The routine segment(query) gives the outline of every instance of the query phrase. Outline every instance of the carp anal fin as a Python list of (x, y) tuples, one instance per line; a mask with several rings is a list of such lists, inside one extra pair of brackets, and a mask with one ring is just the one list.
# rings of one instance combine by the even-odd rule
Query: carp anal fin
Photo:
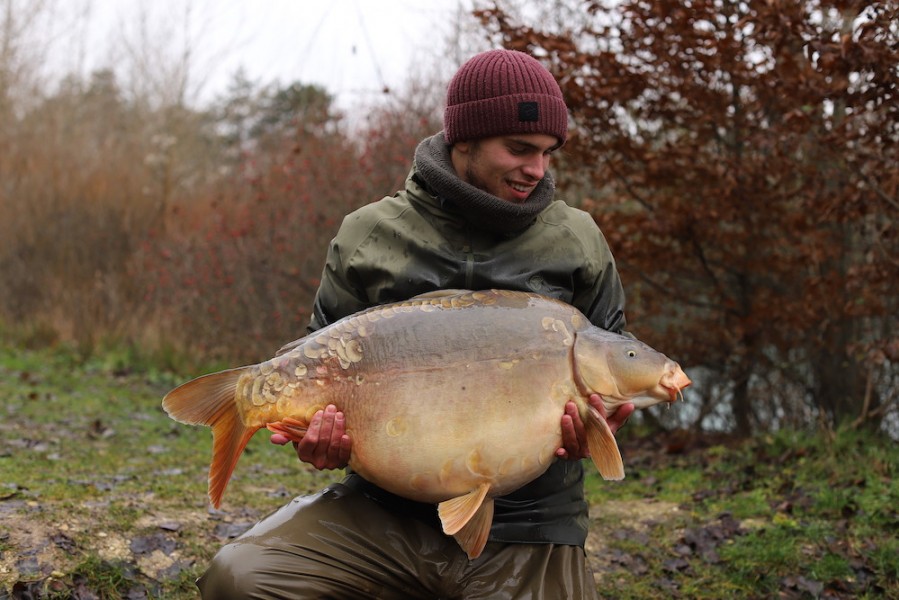
[(489, 489), (489, 484), (483, 483), (467, 494), (441, 502), (438, 506), (438, 512), (444, 532), (449, 535), (453, 535), (470, 559), (478, 557), (485, 546), (492, 522), (494, 506), (493, 499), (484, 500)]
[(238, 379), (249, 367), (241, 367), (203, 376), (181, 385), (167, 394), (163, 400), (163, 409), (175, 420), (188, 424), (210, 426), (213, 432), (213, 456), (209, 471), (208, 494), (214, 507), (219, 508), (225, 488), (246, 445), (258, 428), (247, 428), (243, 423), (238, 412), (235, 397)]
[(589, 451), (596, 468), (605, 480), (620, 480), (624, 478), (624, 470), (622, 458), (614, 436), (606, 421), (595, 408), (589, 405), (585, 426)]
[(308, 429), (308, 424), (302, 421), (289, 417), (285, 417), (278, 421), (267, 424), (266, 427), (269, 431), (282, 435), (292, 442), (300, 442), (305, 435)]

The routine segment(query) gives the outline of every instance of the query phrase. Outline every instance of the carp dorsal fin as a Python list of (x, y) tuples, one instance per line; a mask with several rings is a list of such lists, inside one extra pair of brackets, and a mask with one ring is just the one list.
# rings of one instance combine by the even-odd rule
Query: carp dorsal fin
[[(409, 300), (431, 299), (435, 299), (471, 293), (471, 290), (463, 289), (440, 289), (414, 296)], [(285, 344), (276, 352), (276, 356), (280, 356), (287, 353), (302, 344), (308, 336), (306, 336)], [(383, 305), (375, 305), (359, 312), (358, 314), (372, 310), (378, 310), (383, 308)], [(351, 314), (348, 318), (354, 317)]]
[(280, 356), (294, 349), (306, 340), (306, 336), (293, 341), (288, 343), (284, 345), (277, 351), (275, 357)]
[(413, 300), (425, 299), (440, 298), (451, 296), (455, 296), (463, 294), (471, 293), (471, 290), (463, 289), (439, 289), (441, 290), (436, 290), (417, 295), (411, 298)]
[(464, 527), (481, 506), (489, 488), (489, 484), (483, 483), (468, 493), (439, 503), (438, 512), (445, 534), (454, 535)]
[(464, 525), (462, 529), (453, 536), (462, 549), (466, 552), (470, 560), (477, 558), (482, 552), (488, 540), (493, 518), (494, 510), (494, 501), (491, 497), (484, 501), (471, 519)]
[(609, 480), (620, 480), (624, 478), (623, 462), (614, 436), (606, 421), (594, 407), (588, 405), (588, 411), (585, 424), (588, 446), (593, 462), (604, 479)]

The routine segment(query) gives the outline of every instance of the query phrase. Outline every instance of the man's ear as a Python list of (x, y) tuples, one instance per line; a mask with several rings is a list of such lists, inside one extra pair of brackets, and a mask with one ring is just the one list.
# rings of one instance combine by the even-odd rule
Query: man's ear
[(452, 146), (452, 150), (460, 153), (461, 154), (466, 155), (470, 153), (472, 145), (473, 144), (469, 141), (460, 142), (462, 141), (456, 143)]

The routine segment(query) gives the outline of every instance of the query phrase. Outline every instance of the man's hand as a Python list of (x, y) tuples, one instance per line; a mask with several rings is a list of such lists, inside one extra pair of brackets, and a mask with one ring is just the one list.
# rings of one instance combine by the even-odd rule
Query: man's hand
[[(590, 456), (587, 441), (585, 428), (577, 410), (577, 406), (572, 400), (566, 404), (561, 424), (562, 436), (562, 447), (555, 452), (558, 457), (569, 460), (579, 460)], [(592, 394), (588, 400), (590, 405), (597, 409), (600, 414), (606, 421), (613, 434), (623, 425), (634, 411), (635, 407), (632, 403), (622, 404), (611, 417), (607, 417), (605, 408), (598, 394)]]
[[(350, 456), (352, 443), (350, 438), (345, 432), (345, 422), (343, 413), (337, 410), (336, 406), (328, 405), (324, 410), (320, 410), (313, 416), (306, 433), (300, 442), (293, 442), (298, 458), (302, 461), (311, 464), (318, 469), (334, 469), (347, 467)], [(269, 438), (272, 443), (280, 445), (286, 444), (290, 440), (281, 434), (274, 434)]]

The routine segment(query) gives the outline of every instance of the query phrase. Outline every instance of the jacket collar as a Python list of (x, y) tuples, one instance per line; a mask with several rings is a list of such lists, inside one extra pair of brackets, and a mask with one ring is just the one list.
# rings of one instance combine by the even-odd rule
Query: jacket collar
[(548, 171), (525, 202), (518, 204), (508, 202), (471, 185), (459, 178), (452, 165), (449, 146), (441, 132), (422, 141), (416, 149), (413, 170), (410, 177), (429, 193), (437, 198), (444, 208), (462, 215), (468, 223), (476, 228), (502, 234), (517, 233), (528, 227), (552, 201), (555, 188), (553, 178)]

